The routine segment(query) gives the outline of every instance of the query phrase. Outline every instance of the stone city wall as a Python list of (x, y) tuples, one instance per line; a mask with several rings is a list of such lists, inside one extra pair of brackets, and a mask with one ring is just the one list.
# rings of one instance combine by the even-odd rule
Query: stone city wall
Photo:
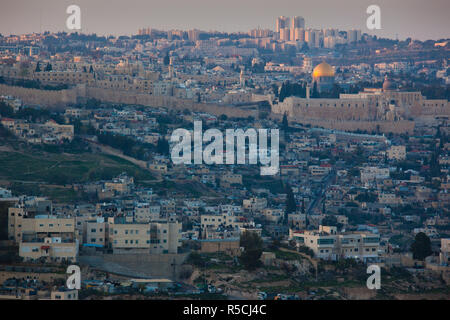
[(157, 96), (133, 92), (91, 87), (80, 85), (75, 88), (64, 90), (43, 90), (26, 88), (1, 84), (0, 87), (0, 95), (9, 95), (20, 99), (27, 104), (37, 104), (52, 109), (64, 109), (69, 104), (75, 104), (81, 98), (94, 98), (106, 102), (125, 104), (133, 104), (156, 107), (166, 107), (170, 109), (182, 110), (187, 109), (199, 112), (206, 112), (218, 116), (225, 114), (229, 117), (236, 117), (245, 118), (251, 116), (258, 117), (258, 110), (254, 109), (246, 109), (223, 105), (198, 103), (191, 100), (183, 99), (167, 96)]
[(15, 97), (20, 99), (26, 104), (34, 104), (44, 106), (51, 109), (61, 109), (65, 108), (68, 104), (72, 104), (76, 103), (78, 94), (78, 90), (74, 89), (62, 90), (45, 90), (25, 88), (16, 86), (12, 86), (0, 84), (0, 95), (7, 95)]

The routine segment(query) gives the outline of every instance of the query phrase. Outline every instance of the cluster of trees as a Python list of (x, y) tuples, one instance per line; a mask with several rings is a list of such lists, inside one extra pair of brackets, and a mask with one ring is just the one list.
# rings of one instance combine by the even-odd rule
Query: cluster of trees
[(288, 215), (296, 212), (297, 208), (296, 200), (295, 199), (294, 194), (291, 187), (289, 185), (286, 189), (286, 194), (287, 194), (285, 210), (284, 222), (287, 226), (288, 222)]
[(366, 193), (362, 193), (355, 197), (355, 201), (356, 200), (359, 202), (365, 202), (372, 203), (377, 201), (377, 195), (373, 193), (365, 192)]
[(338, 230), (341, 230), (344, 224), (338, 223), (336, 216), (332, 215), (326, 215), (324, 219), (322, 220), (321, 224), (325, 226), (332, 226), (337, 227)]
[[(49, 72), (53, 70), (52, 65), (49, 63), (47, 63), (46, 68), (45, 66), (44, 71)], [(35, 69), (35, 72), (40, 72), (42, 71), (40, 67), (40, 62), (38, 62)]]
[(33, 122), (42, 122), (50, 120), (53, 120), (60, 124), (66, 123), (64, 119), (59, 113), (52, 112), (46, 109), (39, 109), (27, 107), (14, 112), (13, 108), (9, 106), (3, 102), (0, 102), (0, 117), (6, 117), (18, 119), (24, 119)]
[(275, 94), (276, 97), (278, 97), (280, 102), (283, 102), (285, 98), (292, 96), (294, 96), (304, 98), (306, 97), (306, 83), (304, 82), (296, 83), (292, 83), (288, 81), (282, 84), (280, 88), (279, 89), (277, 85), (274, 85), (273, 90)]
[(353, 209), (348, 212), (344, 209), (343, 208), (343, 212), (341, 209), (339, 213), (344, 215), (348, 218), (349, 224), (355, 225), (362, 224), (370, 223), (373, 224), (378, 224), (386, 220), (385, 216), (383, 215), (374, 215), (366, 213), (358, 212), (358, 210), (354, 209)]
[(239, 259), (243, 266), (248, 270), (253, 270), (260, 266), (261, 262), (259, 260), (262, 254), (263, 250), (263, 242), (261, 238), (257, 233), (249, 231), (245, 231), (241, 236), (240, 241), (240, 246), (244, 248), (244, 251), (241, 255)]
[(105, 132), (103, 133), (96, 133), (98, 138), (99, 143), (107, 145), (114, 148), (122, 151), (125, 155), (141, 160), (148, 160), (148, 156), (149, 152), (156, 152), (165, 155), (169, 155), (169, 145), (167, 140), (163, 138), (159, 139), (156, 147), (151, 144), (138, 142), (132, 138), (125, 136)]
[(421, 232), (415, 236), (415, 239), (411, 246), (411, 250), (413, 254), (413, 258), (415, 259), (422, 260), (423, 262), (424, 259), (432, 254), (431, 243), (430, 239), (425, 233)]
[(148, 150), (149, 146), (144, 147), (144, 145), (129, 137), (105, 132), (103, 133), (98, 133), (97, 135), (99, 143), (107, 145), (114, 148), (122, 151), (125, 155), (141, 160), (147, 160), (145, 155)]
[(69, 86), (65, 84), (51, 85), (44, 85), (38, 80), (16, 79), (9, 79), (7, 80), (3, 78), (1, 80), (0, 78), (0, 83), (9, 84), (7, 85), (16, 86), (27, 88), (45, 90), (64, 90), (69, 88)]

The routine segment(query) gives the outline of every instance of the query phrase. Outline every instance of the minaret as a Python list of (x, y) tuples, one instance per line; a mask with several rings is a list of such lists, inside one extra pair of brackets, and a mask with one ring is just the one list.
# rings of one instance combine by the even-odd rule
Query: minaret
[(245, 79), (244, 70), (242, 67), (240, 74), (240, 84), (241, 88), (244, 88), (245, 86)]
[(306, 85), (306, 99), (310, 99), (310, 87), (308, 82)]
[(169, 72), (169, 78), (172, 79), (173, 79), (174, 75), (173, 62), (173, 57), (170, 57)]

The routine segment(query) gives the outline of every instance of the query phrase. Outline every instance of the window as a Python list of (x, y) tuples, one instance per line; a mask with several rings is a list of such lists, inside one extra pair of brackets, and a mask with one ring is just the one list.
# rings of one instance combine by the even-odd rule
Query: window
[(318, 239), (318, 243), (319, 245), (324, 244), (332, 244), (334, 243), (334, 239)]

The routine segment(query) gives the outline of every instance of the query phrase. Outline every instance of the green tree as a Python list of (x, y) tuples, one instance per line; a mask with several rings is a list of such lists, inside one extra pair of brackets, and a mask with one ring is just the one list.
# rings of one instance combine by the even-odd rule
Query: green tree
[(36, 66), (35, 72), (41, 72), (40, 65), (39, 61)]
[(47, 72), (52, 71), (52, 65), (49, 63), (48, 62), (45, 68), (46, 73)]
[(164, 65), (167, 65), (165, 66), (169, 65), (170, 61), (170, 58), (168, 53), (166, 53), (166, 54), (163, 61)]
[(169, 153), (169, 145), (166, 139), (162, 138), (160, 138), (157, 143), (157, 152), (163, 155), (168, 155)]
[(288, 214), (293, 213), (295, 213), (297, 207), (295, 198), (291, 187), (289, 186), (288, 186), (286, 191), (287, 195), (286, 200), (285, 212), (284, 223), (287, 224), (288, 222)]
[(413, 258), (415, 259), (422, 260), (422, 261), (427, 257), (432, 254), (430, 238), (425, 234), (426, 233), (421, 232), (416, 235), (416, 236), (414, 241), (411, 246), (411, 250), (413, 253)]
[(320, 96), (317, 86), (317, 82), (314, 81), (313, 88), (311, 96), (311, 98), (319, 98)]
[(343, 225), (337, 221), (337, 220), (336, 216), (330, 215), (326, 215), (322, 220), (321, 224), (324, 226), (333, 226), (338, 228), (338, 230), (342, 229)]
[(282, 130), (286, 131), (284, 132), (288, 131), (289, 127), (287, 116), (287, 115), (286, 111), (283, 116), (282, 123)]
[(262, 254), (263, 242), (260, 236), (255, 232), (250, 231), (246, 231), (241, 235), (240, 242), (240, 246), (244, 248), (244, 252), (241, 254), (240, 259), (241, 262), (247, 270), (253, 270), (257, 268), (260, 264), (259, 260)]

